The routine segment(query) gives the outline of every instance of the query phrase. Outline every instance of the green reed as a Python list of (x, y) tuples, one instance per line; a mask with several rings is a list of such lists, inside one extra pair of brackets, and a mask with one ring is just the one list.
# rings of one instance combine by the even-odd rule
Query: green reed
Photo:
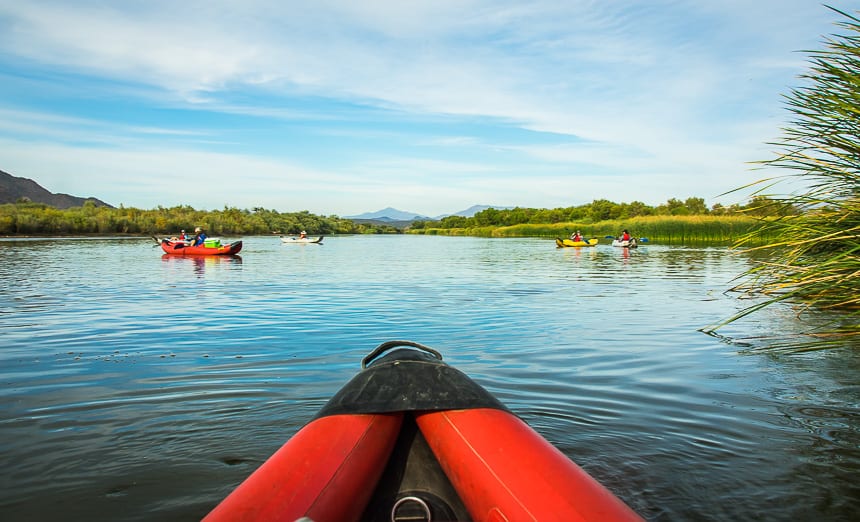
[(652, 243), (692, 246), (711, 245), (729, 245), (748, 235), (760, 221), (744, 215), (698, 216), (646, 216), (620, 220), (609, 220), (592, 223), (567, 222), (546, 224), (522, 224), (499, 227), (485, 227), (450, 229), (427, 228), (409, 232), (430, 235), (464, 235), (480, 237), (543, 237), (547, 238), (568, 237), (578, 229), (584, 237), (596, 237), (607, 242), (606, 236), (618, 236), (625, 228), (635, 237), (646, 238)]
[[(760, 297), (760, 301), (736, 315), (705, 330), (710, 332), (724, 325), (779, 302), (791, 303), (799, 315), (829, 311), (828, 317), (809, 330), (807, 338), (782, 342), (777, 346), (782, 352), (860, 345), (860, 26), (858, 18), (839, 12), (849, 20), (836, 24), (850, 32), (849, 36), (835, 36), (828, 40), (826, 50), (811, 52), (811, 72), (802, 76), (811, 85), (793, 91), (787, 98), (788, 108), (794, 118), (778, 145), (781, 151), (775, 159), (761, 162), (766, 166), (779, 168), (793, 173), (785, 177), (802, 179), (809, 188), (805, 193), (773, 198), (779, 204), (790, 204), (802, 210), (801, 214), (764, 221), (738, 243), (749, 252), (768, 254), (746, 273), (736, 289)], [(774, 179), (760, 181), (769, 189), (775, 185)]]

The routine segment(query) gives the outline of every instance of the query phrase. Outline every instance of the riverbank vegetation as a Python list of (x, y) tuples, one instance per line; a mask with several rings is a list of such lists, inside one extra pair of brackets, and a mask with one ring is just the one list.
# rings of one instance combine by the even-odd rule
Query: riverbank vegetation
[(319, 216), (306, 211), (285, 213), (259, 208), (244, 210), (233, 208), (211, 211), (197, 210), (188, 206), (144, 210), (125, 207), (114, 208), (87, 202), (81, 207), (58, 209), (48, 205), (26, 201), (0, 205), (0, 235), (13, 236), (44, 235), (164, 235), (201, 226), (210, 234), (234, 235), (296, 234), (303, 229), (314, 235), (400, 233), (405, 232), (432, 235), (465, 235), (483, 237), (565, 237), (577, 229), (590, 238), (615, 235), (625, 228), (637, 236), (666, 244), (709, 245), (728, 244), (749, 233), (759, 219), (797, 213), (796, 209), (758, 196), (744, 206), (724, 207), (718, 204), (708, 210), (702, 198), (670, 199), (664, 204), (652, 207), (640, 202), (622, 203), (600, 200), (574, 207), (550, 209), (519, 208), (502, 210), (490, 208), (469, 217), (449, 216), (437, 221), (416, 221), (404, 229), (378, 222), (357, 222), (336, 216)]
[(563, 222), (548, 224), (534, 224), (528, 223), (505, 226), (483, 226), (446, 228), (430, 228), (413, 229), (409, 232), (430, 235), (458, 235), (488, 237), (528, 237), (565, 238), (578, 229), (586, 239), (592, 237), (602, 238), (619, 235), (622, 230), (627, 229), (636, 237), (646, 237), (649, 241), (677, 245), (728, 245), (749, 234), (758, 225), (759, 220), (752, 217), (741, 215), (732, 216), (643, 216), (625, 219), (597, 221), (592, 223), (578, 222)]
[(189, 206), (182, 206), (144, 210), (134, 208), (98, 206), (88, 201), (81, 207), (58, 209), (44, 204), (22, 201), (17, 203), (0, 205), (0, 235), (150, 235), (175, 234), (184, 229), (189, 232), (198, 226), (202, 227), (211, 235), (234, 235), (296, 234), (303, 230), (316, 235), (399, 232), (394, 227), (378, 224), (361, 224), (335, 216), (324, 217), (306, 211), (285, 213), (259, 208), (244, 210), (233, 208), (212, 211), (196, 210)]
[(796, 214), (798, 210), (792, 206), (776, 202), (759, 195), (745, 205), (722, 206), (718, 204), (710, 209), (706, 207), (702, 198), (689, 198), (685, 201), (670, 199), (664, 204), (653, 207), (640, 202), (618, 203), (606, 200), (596, 200), (591, 203), (574, 207), (550, 209), (516, 208), (507, 210), (489, 209), (476, 213), (474, 217), (449, 216), (439, 221), (415, 222), (408, 232), (431, 235), (461, 235), (491, 237), (567, 237), (577, 229), (585, 236), (601, 238), (610, 235), (617, 235), (626, 228), (635, 236), (666, 244), (687, 245), (720, 245), (731, 244), (748, 235), (764, 220)]
[[(778, 154), (762, 164), (789, 172), (784, 177), (760, 181), (768, 192), (785, 179), (798, 179), (810, 187), (802, 193), (767, 196), (771, 202), (796, 208), (802, 212), (763, 222), (739, 242), (750, 251), (765, 253), (764, 259), (747, 272), (738, 290), (764, 299), (724, 322), (708, 329), (710, 331), (776, 303), (787, 302), (794, 306), (798, 315), (814, 315), (817, 325), (810, 331), (807, 339), (784, 341), (778, 349), (793, 351), (860, 345), (860, 19), (838, 11), (846, 20), (837, 24), (848, 33), (828, 38), (824, 51), (812, 51), (810, 72), (801, 76), (809, 85), (793, 90), (786, 98), (792, 119), (782, 139), (776, 143)], [(821, 310), (828, 311), (827, 320), (822, 320)]]

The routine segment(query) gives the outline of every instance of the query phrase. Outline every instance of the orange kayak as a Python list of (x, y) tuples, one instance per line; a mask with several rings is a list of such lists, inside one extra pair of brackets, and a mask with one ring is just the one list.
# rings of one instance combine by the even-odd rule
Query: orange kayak
[(239, 253), (242, 248), (242, 241), (238, 241), (216, 247), (198, 246), (190, 246), (182, 241), (172, 241), (167, 239), (163, 239), (160, 244), (165, 253), (171, 255), (233, 255)]
[(362, 361), (362, 370), (327, 402), (318, 414), (211, 511), (203, 521), (277, 521), (312, 520), (316, 522), (372, 520), (547, 521), (625, 521), (642, 520), (634, 511), (463, 373), (445, 364), (437, 351), (411, 341), (390, 341), (382, 344)]

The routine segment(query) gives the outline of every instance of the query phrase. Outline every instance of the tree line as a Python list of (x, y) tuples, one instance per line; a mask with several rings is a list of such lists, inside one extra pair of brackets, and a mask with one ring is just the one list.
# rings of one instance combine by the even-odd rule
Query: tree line
[(478, 212), (473, 217), (447, 216), (438, 221), (419, 221), (412, 224), (413, 229), (431, 228), (450, 229), (459, 228), (498, 227), (531, 224), (578, 223), (586, 224), (648, 216), (680, 216), (703, 215), (717, 216), (736, 215), (748, 215), (758, 217), (770, 217), (795, 215), (799, 212), (796, 206), (782, 201), (776, 201), (766, 196), (756, 195), (746, 205), (736, 204), (726, 207), (718, 203), (708, 209), (703, 198), (691, 197), (683, 201), (675, 198), (669, 198), (665, 204), (650, 206), (642, 202), (618, 203), (604, 199), (595, 200), (590, 203), (572, 207), (549, 209), (527, 208), (499, 209), (491, 208)]
[[(284, 213), (259, 207), (249, 210), (230, 207), (213, 211), (197, 210), (189, 206), (163, 207), (147, 210), (121, 206), (117, 208), (97, 205), (89, 200), (80, 207), (59, 209), (46, 204), (22, 200), (16, 203), (0, 205), (0, 235), (69, 235), (112, 234), (133, 235), (174, 234), (184, 229), (190, 231), (199, 225), (210, 234), (236, 235), (296, 234), (303, 230), (316, 235), (402, 233), (401, 229), (386, 224), (360, 223), (334, 215), (322, 216), (305, 211)], [(726, 215), (744, 213), (756, 216), (784, 216), (798, 213), (793, 206), (758, 195), (747, 204), (727, 207), (717, 204), (708, 209), (702, 198), (691, 197), (683, 201), (673, 198), (659, 206), (649, 206), (641, 202), (617, 203), (603, 199), (573, 207), (549, 209), (526, 208), (502, 209), (487, 208), (471, 217), (448, 216), (438, 221), (416, 221), (409, 226), (413, 229), (436, 228), (446, 229), (463, 228), (498, 227), (525, 224), (590, 223), (647, 216)]]
[(80, 207), (58, 209), (49, 205), (24, 201), (0, 205), (0, 235), (82, 235), (97, 234), (144, 235), (176, 234), (181, 230), (191, 231), (199, 225), (211, 235), (235, 235), (296, 234), (303, 230), (316, 235), (379, 233), (395, 233), (400, 231), (389, 225), (361, 224), (336, 216), (319, 216), (306, 211), (283, 213), (259, 207), (250, 210), (228, 207), (215, 211), (196, 210), (189, 206), (163, 207), (147, 210), (121, 206), (117, 208), (98, 206), (89, 200)]

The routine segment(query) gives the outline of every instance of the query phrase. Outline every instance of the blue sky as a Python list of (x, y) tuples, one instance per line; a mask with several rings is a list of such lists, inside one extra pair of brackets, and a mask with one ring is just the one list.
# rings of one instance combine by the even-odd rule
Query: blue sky
[[(389, 206), (426, 215), (452, 213), (477, 204), (549, 208), (573, 206), (604, 198), (619, 202), (640, 201), (656, 205), (670, 198), (703, 197), (709, 204), (738, 202), (745, 195), (716, 196), (774, 173), (754, 170), (750, 162), (770, 158), (789, 116), (783, 99), (809, 65), (805, 50), (822, 48), (824, 38), (839, 31), (840, 16), (813, 0), (546, 0), (315, 1), (269, 0), (115, 0), (0, 0), (0, 170), (36, 181), (50, 191), (97, 197), (111, 204), (147, 208), (185, 204), (201, 209), (264, 207), (284, 212), (305, 210), (324, 215), (352, 215)], [(835, 1), (828, 5), (848, 11), (854, 8)]]

